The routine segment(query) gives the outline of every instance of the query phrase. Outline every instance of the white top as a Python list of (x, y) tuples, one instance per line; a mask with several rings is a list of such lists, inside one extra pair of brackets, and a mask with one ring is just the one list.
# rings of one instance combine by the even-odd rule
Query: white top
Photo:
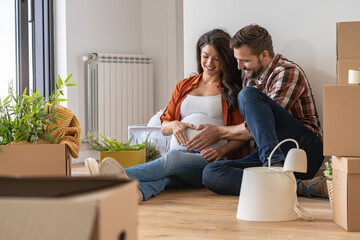
[[(181, 122), (190, 123), (196, 127), (200, 124), (209, 124), (219, 126), (224, 126), (224, 122), (222, 113), (221, 98), (220, 94), (213, 96), (194, 96), (188, 94), (182, 103), (180, 110), (181, 115), (182, 119)], [(186, 147), (178, 144), (174, 136), (172, 136), (170, 143), (170, 149), (186, 150)], [(189, 140), (193, 138), (199, 131), (188, 128), (185, 130)], [(221, 140), (216, 143), (206, 148), (217, 148), (227, 143), (227, 140)]]
[(199, 113), (204, 114), (210, 117), (220, 121), (223, 121), (223, 119), (221, 101), (221, 96), (220, 94), (212, 96), (196, 96), (190, 95), (188, 94), (183, 101), (181, 105), (180, 112), (182, 119), (190, 115), (195, 113)]

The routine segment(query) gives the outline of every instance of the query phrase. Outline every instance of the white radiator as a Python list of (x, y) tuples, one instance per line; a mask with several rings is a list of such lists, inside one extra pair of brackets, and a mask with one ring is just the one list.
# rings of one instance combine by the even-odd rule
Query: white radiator
[(96, 136), (99, 133), (105, 136), (115, 138), (120, 141), (127, 142), (128, 126), (145, 123), (150, 119), (153, 114), (153, 72), (152, 57), (141, 55), (95, 53), (83, 57), (83, 60), (87, 62), (88, 69), (87, 84), (88, 85), (87, 92), (87, 121), (86, 132), (88, 131)]

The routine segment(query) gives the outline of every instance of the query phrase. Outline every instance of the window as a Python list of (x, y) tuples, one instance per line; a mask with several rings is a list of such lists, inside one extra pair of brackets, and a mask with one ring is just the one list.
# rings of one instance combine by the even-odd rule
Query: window
[(15, 59), (15, 4), (14, 0), (2, 0), (0, 3), (0, 27), (1, 31), (0, 46), (0, 51), (2, 55), (0, 58), (0, 67), (1, 71), (0, 88), (0, 99), (3, 100), (7, 96), (8, 92), (8, 86), (10, 81), (13, 81), (13, 86), (16, 90), (16, 77), (15, 68), (16, 64)]
[(53, 0), (2, 0), (0, 6), (1, 34), (5, 36), (0, 39), (0, 49), (4, 57), (0, 58), (0, 64), (2, 71), (2, 75), (0, 83), (0, 96), (2, 99), (7, 95), (8, 83), (12, 79), (14, 83), (13, 86), (16, 87), (18, 93), (22, 93), (26, 87), (35, 91), (39, 88), (42, 95), (46, 97), (54, 90), (54, 42), (53, 37), (54, 33), (53, 26)]

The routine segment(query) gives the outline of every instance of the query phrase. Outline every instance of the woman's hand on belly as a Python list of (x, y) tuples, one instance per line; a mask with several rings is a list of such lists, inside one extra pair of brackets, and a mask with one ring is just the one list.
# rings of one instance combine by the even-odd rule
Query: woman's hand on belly
[(223, 159), (223, 157), (225, 154), (222, 150), (218, 148), (219, 149), (208, 148), (210, 149), (205, 149), (200, 152), (201, 155), (208, 161), (217, 161)]
[(186, 133), (186, 129), (188, 128), (195, 129), (194, 125), (190, 123), (186, 123), (177, 121), (173, 121), (173, 135), (175, 138), (178, 144), (181, 145), (186, 146), (187, 143), (189, 139)]

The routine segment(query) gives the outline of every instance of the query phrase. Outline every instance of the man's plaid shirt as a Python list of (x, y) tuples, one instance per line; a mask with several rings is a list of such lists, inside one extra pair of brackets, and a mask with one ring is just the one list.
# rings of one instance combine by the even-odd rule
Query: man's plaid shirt
[(285, 109), (295, 118), (321, 137), (321, 127), (310, 85), (304, 72), (298, 65), (279, 54), (276, 54), (269, 65), (259, 78), (248, 79), (244, 74), (243, 82), (243, 86), (252, 86), (263, 92)]

